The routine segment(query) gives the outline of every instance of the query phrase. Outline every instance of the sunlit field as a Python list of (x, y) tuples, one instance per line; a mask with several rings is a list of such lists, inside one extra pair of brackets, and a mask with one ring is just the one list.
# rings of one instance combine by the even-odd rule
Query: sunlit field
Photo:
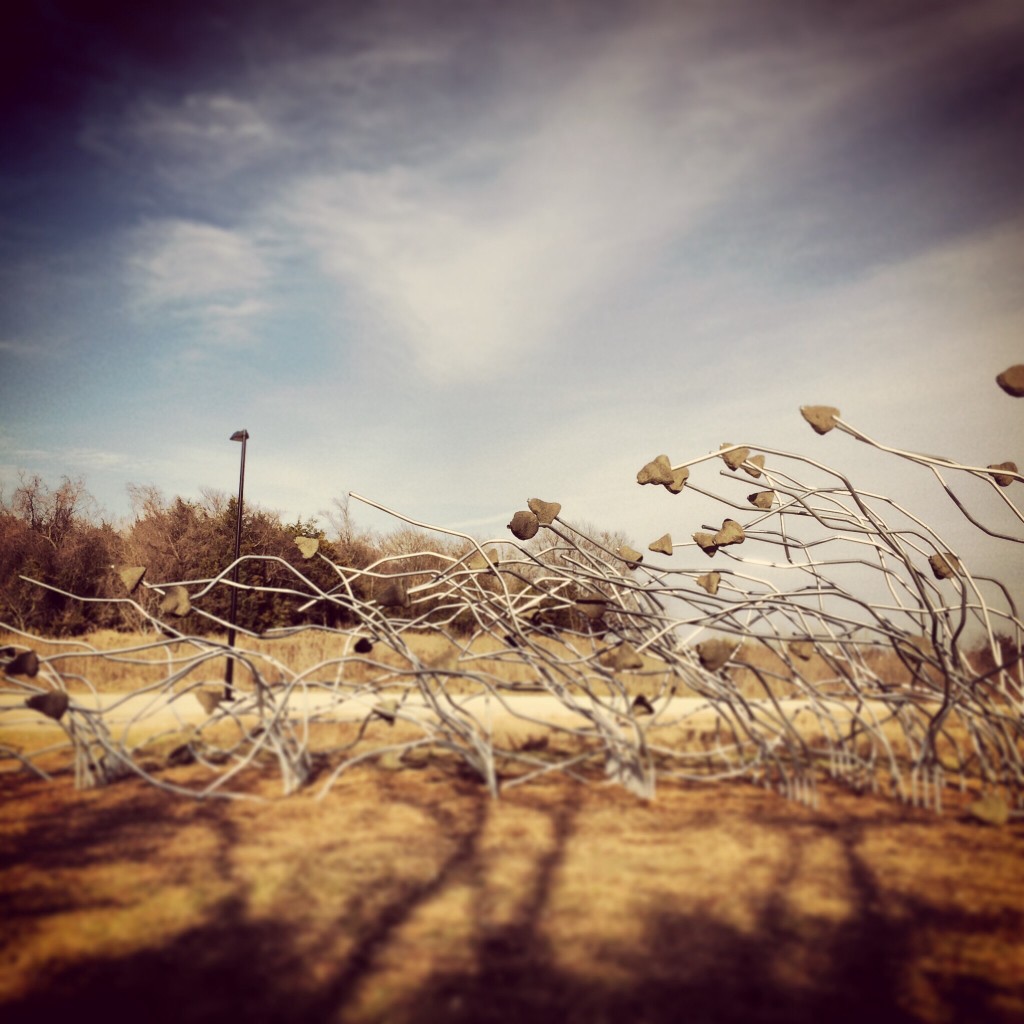
[[(369, 763), (352, 771), (320, 802), (308, 791), (282, 800), (273, 785), (252, 783), (249, 800), (195, 802), (168, 797), (134, 779), (100, 790), (74, 791), (67, 777), (55, 784), (5, 776), (0, 851), (3, 918), (0, 993), (6, 1021), (79, 1019), (396, 1021), (1018, 1021), (1024, 1013), (1024, 874), (1020, 872), (1021, 824), (992, 830), (954, 811), (944, 816), (834, 789), (815, 811), (752, 787), (665, 787), (652, 805), (614, 789), (549, 776), (493, 802), (474, 779), (461, 780), (441, 764), (397, 772)], [(195, 767), (170, 769), (181, 778)]]
[[(666, 534), (648, 545), (652, 560), (616, 538), (596, 542), (559, 517), (560, 504), (534, 498), (512, 516), (505, 550), (472, 550), (465, 537), (432, 554), (426, 539), (343, 566), (311, 536), (293, 537), (305, 569), (274, 553), (246, 556), (252, 613), (284, 594), (298, 607), (239, 636), (228, 661), (227, 636), (202, 632), (202, 623), (225, 629), (227, 574), (149, 581), (144, 563), (116, 565), (96, 603), (108, 624), (119, 605), (149, 631), (41, 640), (28, 632), (0, 636), (5, 683), (0, 706), (0, 881), (5, 927), (0, 934), (0, 1009), (5, 1020), (99, 1019), (391, 1022), (436, 1021), (1007, 1021), (1024, 1020), (1024, 758), (1022, 625), (1009, 588), (970, 570), (942, 539), (887, 498), (856, 491), (842, 476), (802, 483), (803, 457), (728, 444), (678, 466), (662, 454), (641, 467), (636, 481), (680, 493), (693, 470), (723, 460), (718, 480), (758, 479), (745, 526), (729, 515), (679, 542)], [(937, 472), (961, 472), (998, 494), (1021, 476), (1010, 462), (980, 468), (887, 448)], [(838, 428), (865, 441), (831, 406), (800, 409), (818, 435)], [(743, 504), (692, 484), (733, 512)], [(1003, 514), (1024, 522), (1013, 501), (1000, 499)]]
[[(161, 682), (177, 664), (184, 664), (196, 656), (196, 645), (188, 640), (169, 644), (157, 634), (99, 630), (78, 638), (31, 641), (39, 656), (53, 658), (70, 692), (126, 693)], [(392, 668), (408, 667), (408, 661), (385, 645), (376, 645), (366, 658), (353, 658), (355, 636), (336, 632), (308, 630), (294, 635), (271, 639), (239, 636), (235, 647), (250, 654), (266, 683), (279, 683), (297, 675), (323, 681), (370, 682)], [(511, 686), (532, 687), (538, 682), (524, 661), (493, 656), (503, 648), (491, 637), (482, 634), (465, 643), (437, 632), (404, 633), (406, 643), (425, 665), (439, 669), (487, 672)], [(733, 681), (741, 695), (757, 699), (769, 692), (780, 697), (789, 695), (785, 663), (771, 646), (746, 642), (735, 660), (761, 670), (762, 676), (741, 665), (733, 671)], [(676, 684), (680, 695), (687, 695), (685, 685), (678, 682), (657, 658), (642, 654), (643, 669), (621, 672), (621, 679), (631, 694), (657, 695)], [(906, 660), (891, 649), (866, 649), (863, 661), (880, 677), (894, 685), (908, 684), (912, 676)], [(535, 641), (552, 649), (569, 645), (585, 657), (602, 648), (599, 637), (560, 636), (556, 639), (540, 638)], [(836, 669), (816, 653), (801, 664), (801, 674), (810, 681), (823, 684), (836, 677)], [(224, 678), (226, 658), (212, 657), (203, 662), (199, 675), (212, 682)], [(0, 631), (0, 646), (25, 644), (24, 637)], [(238, 670), (237, 683), (242, 689), (253, 685), (243, 668)], [(225, 636), (212, 635), (209, 639), (224, 644)], [(460, 686), (458, 678), (447, 685)], [(983, 654), (974, 655), (980, 665)]]
[[(319, 799), (316, 785), (282, 800), (272, 770), (250, 775), (235, 800), (182, 801), (133, 777), (97, 790), (75, 790), (66, 766), (49, 784), (10, 771), (1, 777), (0, 899), (4, 914), (0, 991), (5, 1021), (55, 1019), (68, 1013), (149, 1020), (544, 1021), (681, 1020), (768, 1021), (797, 1020), (1016, 1021), (1024, 1012), (1024, 877), (1019, 870), (1024, 821), (993, 829), (967, 810), (979, 794), (950, 792), (943, 815), (825, 785), (815, 810), (753, 785), (662, 784), (654, 804), (639, 800), (600, 779), (544, 775), (493, 800), (455, 758), (436, 751), (400, 760), (380, 755), (350, 769)], [(195, 654), (188, 644), (145, 650), (153, 636), (96, 632), (80, 640), (36, 644), (40, 655), (57, 655), (69, 691), (127, 692), (165, 679), (172, 661)], [(402, 660), (390, 649), (352, 664), (349, 637), (309, 632), (276, 641), (238, 640), (272, 682), (276, 664), (329, 679), (340, 666), (370, 686)], [(485, 637), (468, 649), (426, 633), (407, 640), (419, 658), (440, 668), (473, 665), (501, 674)], [(159, 744), (139, 762), (165, 779), (186, 784), (201, 766), (176, 763)], [(651, 658), (623, 679), (630, 693), (664, 693), (666, 669)], [(311, 745), (322, 750), (348, 741), (357, 727), (320, 724)], [(741, 659), (770, 674), (781, 664), (768, 648), (746, 645)], [(378, 721), (367, 726), (373, 744), (402, 739), (409, 727)], [(871, 653), (877, 671), (907, 672), (893, 652)], [(694, 728), (676, 739), (699, 748), (712, 734)], [(764, 695), (752, 670), (740, 669), (745, 693)], [(223, 678), (219, 658), (201, 666), (210, 681)], [(506, 676), (510, 684), (530, 686), (521, 664)], [(3, 742), (33, 743), (36, 739), (7, 729)], [(111, 660), (90, 653), (138, 647)]]

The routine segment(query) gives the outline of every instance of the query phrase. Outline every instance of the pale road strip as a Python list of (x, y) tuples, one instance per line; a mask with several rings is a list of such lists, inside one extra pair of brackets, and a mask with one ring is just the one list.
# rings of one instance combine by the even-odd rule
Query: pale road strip
[[(107, 728), (126, 726), (154, 733), (200, 724), (209, 717), (193, 693), (183, 693), (169, 698), (163, 694), (127, 694), (77, 695), (72, 698), (72, 709), (102, 711)], [(458, 706), (475, 715), (486, 728), (500, 733), (541, 731), (545, 726), (586, 727), (588, 719), (552, 695), (531, 693), (503, 695), (501, 700), (483, 695), (455, 695)], [(318, 721), (345, 722), (359, 721), (378, 707), (390, 708), (372, 695), (344, 699), (330, 692), (295, 689), (288, 698), (289, 717), (296, 720), (316, 716)], [(677, 697), (654, 702), (658, 724), (692, 728), (713, 726), (719, 713), (704, 699)], [(0, 737), (6, 731), (56, 726), (53, 721), (25, 706), (23, 697), (9, 693), (0, 694)], [(788, 699), (777, 702), (790, 721), (808, 728), (820, 720), (806, 699)], [(425, 721), (436, 715), (419, 696), (406, 699), (398, 709), (402, 720)], [(891, 715), (891, 705), (881, 701), (862, 701), (859, 714), (867, 721), (880, 721)], [(854, 702), (831, 700), (823, 705), (837, 722), (848, 721), (855, 712)], [(246, 694), (231, 706), (246, 718), (258, 714), (253, 694)], [(772, 701), (748, 700), (751, 709), (772, 714)], [(609, 716), (608, 704), (599, 709)], [(641, 716), (642, 723), (652, 720), (650, 716)]]

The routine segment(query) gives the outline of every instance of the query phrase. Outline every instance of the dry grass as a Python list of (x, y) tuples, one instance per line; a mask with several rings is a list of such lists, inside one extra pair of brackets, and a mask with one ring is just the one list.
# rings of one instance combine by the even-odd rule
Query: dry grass
[[(100, 693), (128, 692), (156, 684), (196, 657), (197, 647), (189, 642), (168, 643), (155, 635), (98, 630), (80, 639), (33, 641), (32, 645), (63, 677), (70, 693), (81, 693), (87, 689), (84, 679)], [(354, 636), (313, 630), (277, 639), (238, 638), (237, 648), (247, 653), (268, 683), (282, 682), (294, 674), (308, 674), (317, 681), (343, 679), (352, 683), (372, 682), (410, 668), (409, 660), (379, 641), (365, 657), (353, 652)], [(509, 685), (528, 688), (539, 683), (534, 668), (494, 637), (480, 636), (466, 647), (457, 646), (438, 633), (404, 633), (403, 639), (422, 662), (440, 673), (480, 673)], [(729, 670), (730, 678), (743, 697), (788, 696), (794, 692), (789, 669), (777, 650), (760, 643), (743, 642)], [(671, 675), (662, 660), (645, 653), (641, 670), (616, 673), (628, 693), (656, 696), (675, 684), (681, 696), (693, 695), (687, 686)], [(535, 636), (532, 641), (558, 658), (586, 657), (607, 650), (608, 644), (599, 637), (561, 635), (557, 637)], [(842, 659), (814, 655), (808, 660), (793, 659), (804, 680), (845, 693)], [(906, 684), (912, 676), (906, 664), (890, 649), (878, 649), (864, 651), (862, 663), (888, 684)], [(201, 679), (216, 680), (224, 678), (225, 658), (212, 654), (183, 680), (183, 686)], [(0, 645), (26, 646), (23, 638), (0, 632)], [(236, 670), (236, 682), (243, 689), (252, 684), (247, 671), (240, 665)], [(606, 688), (598, 681), (594, 690), (600, 694)], [(449, 678), (446, 684), (458, 688), (460, 683)], [(138, 648), (130, 653), (114, 653), (128, 648)], [(226, 638), (213, 636), (211, 640), (222, 643)]]
[[(498, 802), (439, 767), (395, 773), (368, 766), (353, 771), (320, 803), (307, 792), (284, 800), (201, 803), (171, 799), (135, 780), (87, 793), (7, 775), (0, 811), (1, 1014), (6, 1022), (75, 1019), (402, 1022), (421, 1021), (1017, 1021), (1024, 1015), (1024, 878), (1020, 871), (1024, 823), (998, 830), (834, 791), (818, 812), (748, 787), (665, 789), (653, 805), (641, 804), (621, 791), (554, 779), (514, 791)], [(270, 780), (253, 782), (255, 796), (273, 793)], [(195, 768), (173, 770), (181, 782)]]
[[(152, 635), (101, 630), (77, 640), (31, 642), (40, 657), (54, 658), (50, 665), (64, 677), (69, 693), (81, 693), (87, 689), (84, 679), (100, 693), (129, 692), (161, 681), (196, 657), (198, 647), (188, 642), (168, 643)], [(266, 681), (276, 683), (290, 678), (290, 674), (310, 674), (310, 678), (322, 681), (341, 679), (354, 684), (368, 682), (410, 669), (410, 660), (380, 641), (363, 657), (354, 652), (354, 636), (311, 630), (274, 640), (239, 637), (236, 647), (247, 653)], [(471, 645), (461, 648), (438, 633), (407, 633), (402, 636), (411, 651), (427, 666), (442, 674), (467, 672), (487, 675), (508, 685), (531, 687), (538, 684), (536, 672), (523, 659), (513, 655), (497, 639), (486, 636), (475, 638)], [(538, 637), (533, 642), (562, 658), (589, 656), (607, 646), (594, 639), (586, 637)], [(622, 678), (631, 691), (656, 693), (668, 679), (663, 662), (645, 656), (643, 671), (622, 673)], [(225, 658), (215, 655), (202, 662), (182, 684), (202, 679), (215, 680), (224, 678)], [(0, 632), (0, 645), (27, 646), (24, 638)], [(236, 669), (236, 683), (243, 689), (252, 684), (247, 671), (241, 666)], [(115, 653), (128, 648), (139, 648), (128, 654)], [(224, 643), (224, 637), (210, 637), (212, 641)], [(447, 685), (459, 686), (458, 681), (449, 679)]]
[[(407, 758), (402, 772), (384, 756), (350, 769), (319, 802), (316, 785), (282, 801), (275, 771), (251, 772), (241, 783), (256, 800), (198, 802), (171, 797), (134, 778), (98, 790), (74, 791), (64, 754), (52, 757), (57, 780), (47, 785), (22, 774), (0, 774), (0, 1016), (6, 1022), (64, 1018), (192, 1022), (213, 1020), (381, 1022), (446, 1021), (848, 1021), (1017, 1021), (1024, 1018), (1024, 820), (989, 829), (964, 813), (970, 795), (947, 794), (945, 817), (825, 786), (817, 811), (745, 785), (702, 787), (665, 784), (652, 805), (602, 784), (599, 763), (588, 786), (560, 776), (533, 781), (493, 801), (452, 755), (435, 752)], [(490, 641), (460, 653), (436, 637), (417, 637), (416, 655), (436, 667), (512, 673)], [(163, 679), (168, 668), (88, 658), (78, 667), (61, 658), (62, 672), (82, 670), (99, 689), (131, 690), (145, 671)], [(342, 658), (338, 637), (309, 633), (273, 644), (274, 657), (300, 670)], [(747, 644), (740, 657), (784, 689), (784, 665), (774, 652)], [(357, 726), (315, 725), (310, 748), (322, 752), (350, 741)], [(376, 651), (365, 661), (343, 666), (372, 678), (403, 668), (399, 656)], [(374, 721), (364, 736), (368, 749), (411, 737), (406, 726)], [(154, 767), (169, 781), (200, 786), (202, 766)], [(625, 675), (629, 687), (658, 686), (665, 669), (649, 658), (643, 671)], [(97, 649), (125, 646), (123, 633), (88, 638)], [(743, 686), (762, 687), (756, 671), (735, 670)], [(835, 666), (807, 663), (827, 683)], [(683, 740), (698, 747), (709, 738), (698, 731)], [(40, 654), (69, 648), (41, 644)]]

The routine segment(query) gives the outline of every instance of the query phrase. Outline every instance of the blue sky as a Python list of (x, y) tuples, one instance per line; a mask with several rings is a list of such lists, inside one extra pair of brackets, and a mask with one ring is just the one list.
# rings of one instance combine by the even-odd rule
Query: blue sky
[[(147, 5), (39, 0), (14, 16), (3, 48), (4, 143), (0, 177), (0, 475), (8, 495), (21, 469), (53, 481), (78, 474), (111, 517), (130, 513), (126, 483), (155, 484), (168, 495), (235, 489), (239, 450), (229, 434), (249, 429), (246, 497), (287, 516), (315, 515), (350, 488), (423, 520), (496, 537), (529, 496), (561, 501), (566, 517), (624, 530), (639, 542), (694, 529), (679, 498), (636, 487), (635, 471), (660, 451), (681, 462), (732, 441), (805, 451), (873, 484), (916, 486), (914, 474), (887, 468), (850, 438), (814, 436), (796, 412), (800, 404), (835, 404), (852, 424), (885, 441), (981, 464), (1024, 457), (1023, 407), (994, 387), (996, 373), (1024, 359), (1024, 12), (1018, 0), (930, 3), (894, 0), (638, 3), (180, 3), (158, 13)], [(356, 507), (357, 522), (386, 525)]]

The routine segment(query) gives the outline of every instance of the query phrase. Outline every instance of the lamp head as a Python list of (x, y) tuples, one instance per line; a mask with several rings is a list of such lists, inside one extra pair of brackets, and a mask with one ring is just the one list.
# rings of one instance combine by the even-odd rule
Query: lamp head
[(250, 436), (247, 430), (243, 429), (235, 432), (231, 435), (230, 440), (232, 441), (245, 442)]

